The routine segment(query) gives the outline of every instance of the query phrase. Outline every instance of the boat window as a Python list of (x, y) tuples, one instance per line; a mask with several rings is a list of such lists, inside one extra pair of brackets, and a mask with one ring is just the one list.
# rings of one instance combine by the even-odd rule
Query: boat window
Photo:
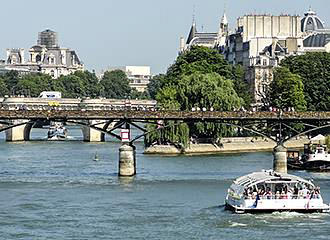
[(317, 153), (323, 153), (323, 149), (319, 149), (318, 148)]

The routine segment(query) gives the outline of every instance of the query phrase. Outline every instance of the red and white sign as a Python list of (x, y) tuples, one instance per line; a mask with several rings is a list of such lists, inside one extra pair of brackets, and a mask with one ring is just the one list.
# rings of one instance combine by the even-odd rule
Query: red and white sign
[(121, 133), (120, 134), (122, 142), (130, 142), (130, 130), (128, 129), (121, 129)]

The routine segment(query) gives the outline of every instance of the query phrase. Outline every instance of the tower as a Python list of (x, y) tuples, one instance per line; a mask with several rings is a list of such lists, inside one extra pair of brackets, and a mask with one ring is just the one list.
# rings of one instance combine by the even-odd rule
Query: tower
[(225, 46), (227, 37), (228, 37), (229, 31), (229, 26), (227, 17), (225, 12), (225, 10), (220, 22), (220, 26), (218, 34), (218, 47), (221, 49), (219, 50), (223, 50)]
[(221, 19), (219, 33), (221, 33), (221, 35), (228, 35), (228, 22), (227, 17), (225, 11), (224, 12), (224, 13)]
[(48, 29), (44, 31), (43, 31), (38, 34), (38, 45), (41, 45), (46, 47), (47, 48), (55, 48), (59, 47), (58, 44), (58, 39), (57, 32), (52, 31)]

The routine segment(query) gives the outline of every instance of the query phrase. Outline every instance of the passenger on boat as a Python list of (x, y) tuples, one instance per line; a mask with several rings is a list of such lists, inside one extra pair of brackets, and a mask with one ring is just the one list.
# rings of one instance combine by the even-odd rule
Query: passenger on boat
[(305, 186), (302, 191), (303, 198), (306, 199), (308, 198), (310, 192), (309, 191)]
[(266, 199), (272, 199), (272, 194), (273, 196), (271, 189), (268, 187), (266, 192), (265, 192), (264, 196), (266, 196)]

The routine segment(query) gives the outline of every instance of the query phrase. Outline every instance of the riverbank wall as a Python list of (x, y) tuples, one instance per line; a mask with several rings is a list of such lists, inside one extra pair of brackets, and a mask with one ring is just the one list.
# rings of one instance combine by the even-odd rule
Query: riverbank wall
[[(276, 143), (268, 139), (263, 138), (249, 137), (239, 137), (235, 138), (225, 138), (221, 139), (219, 146), (214, 144), (191, 144), (186, 148), (180, 149), (172, 145), (156, 145), (146, 148), (144, 152), (146, 154), (162, 154), (166, 155), (177, 154), (209, 154), (222, 153), (245, 152), (268, 151), (272, 151), (276, 145)], [(310, 140), (306, 137), (299, 137), (301, 138), (294, 139), (284, 144), (289, 149), (299, 149), (303, 148), (305, 144), (309, 143)]]

